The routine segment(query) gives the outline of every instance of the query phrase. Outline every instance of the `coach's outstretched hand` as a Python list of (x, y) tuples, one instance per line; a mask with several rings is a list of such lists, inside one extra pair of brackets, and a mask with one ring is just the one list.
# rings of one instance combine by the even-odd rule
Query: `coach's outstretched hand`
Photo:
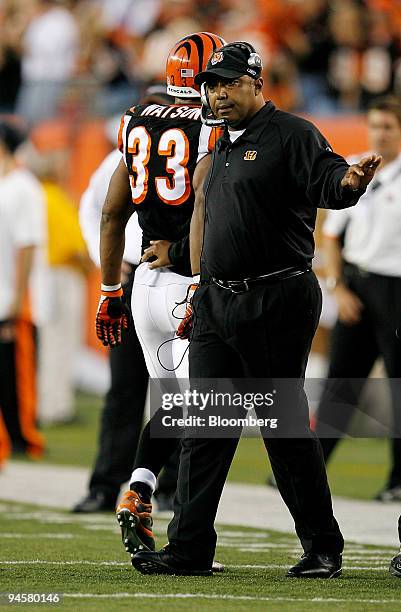
[(122, 329), (128, 329), (129, 325), (129, 312), (127, 307), (122, 300), (123, 290), (119, 289), (111, 292), (102, 291), (98, 306), (96, 317), (96, 334), (100, 341), (106, 346), (114, 347), (121, 344), (122, 333)]
[(372, 179), (379, 165), (382, 160), (381, 156), (375, 155), (371, 155), (363, 158), (356, 164), (351, 165), (344, 176), (341, 182), (341, 187), (347, 187), (353, 190), (360, 189), (365, 189)]
[(192, 332), (193, 326), (193, 313), (192, 302), (195, 291), (199, 288), (199, 283), (195, 282), (188, 287), (186, 298), (185, 300), (186, 304), (186, 308), (184, 317), (180, 323), (176, 332), (176, 335), (183, 340), (187, 340), (190, 336)]

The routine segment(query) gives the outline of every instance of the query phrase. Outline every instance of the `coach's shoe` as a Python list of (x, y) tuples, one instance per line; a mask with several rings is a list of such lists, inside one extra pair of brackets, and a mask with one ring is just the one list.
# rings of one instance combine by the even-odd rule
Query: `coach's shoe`
[(401, 578), (401, 551), (391, 560), (390, 564), (389, 569), (390, 574), (396, 577)]
[(134, 491), (129, 490), (124, 493), (122, 498), (116, 509), (116, 517), (121, 529), (122, 541), (127, 552), (134, 554), (141, 550), (154, 551), (155, 547), (155, 543), (152, 529), (153, 521), (151, 516), (152, 508), (152, 504), (143, 502), (138, 494)]
[(342, 557), (341, 555), (318, 553), (309, 552), (302, 555), (301, 560), (287, 571), (287, 577), (302, 578), (335, 578), (341, 575)]
[(167, 546), (157, 552), (143, 551), (139, 552), (132, 556), (131, 560), (133, 567), (143, 574), (163, 574), (183, 576), (212, 576), (212, 568), (195, 568), (183, 565), (183, 562), (176, 559), (171, 552), (168, 544)]

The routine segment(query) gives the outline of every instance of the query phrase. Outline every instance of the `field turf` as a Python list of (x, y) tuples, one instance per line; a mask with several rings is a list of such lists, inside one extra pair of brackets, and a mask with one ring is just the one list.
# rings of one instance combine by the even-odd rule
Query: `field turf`
[[(338, 445), (328, 470), (332, 494), (362, 499), (372, 499), (379, 489), (385, 484), (389, 455), (387, 439), (349, 439), (343, 441)], [(54, 464), (91, 466), (96, 452), (99, 414), (101, 406), (101, 399), (93, 395), (79, 394), (77, 400), (77, 421), (71, 425), (45, 428), (44, 432), (47, 439), (47, 451), (44, 461)], [(229, 475), (229, 480), (254, 484), (264, 484), (271, 470), (260, 438), (242, 438)]]
[[(400, 609), (401, 580), (391, 577), (387, 570), (393, 549), (348, 543), (345, 554), (343, 577), (329, 581), (287, 579), (284, 572), (300, 555), (299, 545), (293, 536), (256, 529), (218, 527), (218, 545), (216, 559), (227, 564), (225, 573), (208, 578), (156, 576), (142, 576), (133, 569), (121, 543), (118, 526), (112, 513), (87, 516), (75, 515), (56, 510), (5, 502), (0, 503), (0, 593), (62, 593), (63, 601), (59, 604), (23, 604), (19, 606), (29, 610), (68, 609), (81, 611), (160, 610), (188, 612), (210, 610), (214, 612), (244, 610), (263, 610), (304, 612), (338, 610), (357, 612), (372, 610), (396, 611)], [(156, 519), (155, 524), (159, 547), (165, 543), (166, 519)], [(10, 606), (0, 603), (0, 609), (9, 610)]]

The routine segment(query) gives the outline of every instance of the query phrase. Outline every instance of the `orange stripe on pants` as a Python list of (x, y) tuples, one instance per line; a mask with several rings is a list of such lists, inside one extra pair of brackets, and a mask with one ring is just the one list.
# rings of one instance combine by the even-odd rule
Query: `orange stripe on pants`
[(11, 453), (11, 442), (0, 411), (0, 469), (6, 460), (7, 460)]
[(16, 336), (15, 353), (18, 407), (20, 425), (22, 435), (27, 444), (27, 453), (30, 457), (35, 458), (42, 457), (44, 450), (44, 438), (36, 428), (37, 406), (36, 381), (35, 352), (35, 348), (33, 336), (33, 327), (30, 322), (23, 320), (19, 320), (16, 325)]

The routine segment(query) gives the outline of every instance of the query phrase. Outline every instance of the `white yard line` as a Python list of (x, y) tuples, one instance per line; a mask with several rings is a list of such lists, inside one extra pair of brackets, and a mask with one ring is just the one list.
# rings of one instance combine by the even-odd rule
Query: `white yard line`
[[(328, 603), (350, 603), (350, 599), (336, 598), (323, 598), (319, 597), (309, 598), (281, 597), (245, 596), (195, 593), (142, 593), (122, 593), (102, 594), (80, 593), (65, 593), (63, 597), (82, 599), (127, 599), (131, 598), (140, 599), (202, 599), (217, 600), (240, 601), (293, 602)], [(352, 599), (352, 603), (381, 604), (390, 604), (395, 603), (399, 604), (399, 600), (391, 599), (387, 600), (383, 599)]]
[[(37, 504), (54, 508), (70, 509), (87, 490), (89, 470), (82, 468), (10, 461), (0, 474), (0, 499), (31, 504)], [(277, 491), (266, 486), (234, 483), (226, 483), (216, 522), (226, 525), (234, 525), (276, 530), (281, 532), (294, 533), (293, 522)], [(358, 501), (341, 498), (333, 498), (334, 510), (346, 540), (364, 544), (396, 546), (397, 540), (397, 521), (400, 510), (400, 504), (387, 504), (371, 501)], [(21, 486), (20, 482), (30, 482), (29, 488)], [(93, 523), (95, 518), (91, 516), (83, 519)], [(79, 520), (73, 515), (71, 521)], [(49, 510), (49, 519), (54, 511)]]
[[(107, 561), (89, 561), (85, 560), (63, 561), (56, 561), (36, 559), (37, 560), (4, 560), (0, 561), (0, 566), (5, 565), (46, 565), (65, 566), (78, 565), (101, 566), (126, 566), (131, 564), (127, 558), (127, 562)], [(288, 569), (290, 563), (286, 564), (227, 564), (226, 567), (236, 569)], [(372, 567), (368, 566), (343, 566), (343, 570), (368, 571), (382, 571), (388, 569), (388, 564), (384, 565)]]

